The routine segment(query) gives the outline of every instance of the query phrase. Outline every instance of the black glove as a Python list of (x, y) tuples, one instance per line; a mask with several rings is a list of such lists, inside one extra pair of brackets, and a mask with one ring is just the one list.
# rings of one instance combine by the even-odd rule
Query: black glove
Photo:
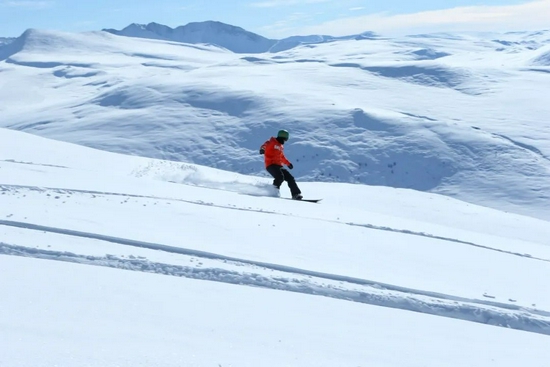
[(266, 151), (262, 148), (260, 148), (259, 152), (262, 156), (265, 152)]
[(293, 165), (294, 164), (290, 163), (288, 164), (288, 168), (292, 170), (293, 169)]

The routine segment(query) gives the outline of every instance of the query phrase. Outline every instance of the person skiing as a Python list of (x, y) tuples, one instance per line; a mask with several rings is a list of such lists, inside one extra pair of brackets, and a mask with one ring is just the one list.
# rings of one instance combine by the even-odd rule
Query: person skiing
[(284, 155), (284, 144), (289, 138), (289, 132), (285, 130), (279, 130), (276, 138), (272, 137), (261, 146), (260, 150), (260, 154), (264, 155), (266, 170), (274, 177), (273, 185), (279, 190), (282, 183), (286, 180), (291, 192), (292, 198), (296, 200), (301, 200), (303, 197), (294, 177), (290, 173), (287, 169), (283, 168), (285, 164), (289, 169), (293, 169), (293, 166)]

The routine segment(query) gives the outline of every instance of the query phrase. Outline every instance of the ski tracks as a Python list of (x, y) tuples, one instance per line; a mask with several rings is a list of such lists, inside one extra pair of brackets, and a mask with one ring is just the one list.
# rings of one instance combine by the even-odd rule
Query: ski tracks
[[(40, 192), (45, 192), (50, 191), (59, 194), (81, 194), (109, 196), (117, 196), (121, 197), (149, 199), (178, 202), (194, 205), (206, 206), (230, 210), (253, 212), (272, 215), (290, 216), (305, 219), (305, 217), (292, 214), (260, 209), (238, 207), (234, 205), (222, 205), (200, 200), (190, 200), (179, 198), (173, 198), (156, 196), (99, 191), (89, 190), (58, 188), (18, 185), (12, 185), (0, 184), (0, 191), (2, 194), (6, 192), (21, 190), (26, 190)], [(405, 229), (401, 229), (362, 223), (344, 222), (338, 220), (334, 220), (319, 218), (314, 218), (306, 217), (310, 219), (326, 222), (381, 231), (397, 233), (451, 242), (487, 250), (539, 261), (550, 262), (550, 259), (534, 256), (530, 254), (514, 252), (475, 243), (454, 238), (437, 235)]]
[(464, 298), (455, 296), (386, 284), (370, 280), (319, 272), (282, 265), (231, 257), (225, 255), (122, 238), (14, 221), (0, 220), (0, 225), (109, 242), (121, 245), (143, 248), (216, 261), (219, 266), (201, 267), (169, 264), (151, 261), (141, 258), (122, 258), (110, 255), (102, 256), (94, 256), (26, 247), (0, 242), (0, 255), (18, 256), (83, 264), (151, 273), (249, 286), (321, 296), (379, 306), (405, 310), (543, 334), (550, 335), (550, 312), (490, 301)]

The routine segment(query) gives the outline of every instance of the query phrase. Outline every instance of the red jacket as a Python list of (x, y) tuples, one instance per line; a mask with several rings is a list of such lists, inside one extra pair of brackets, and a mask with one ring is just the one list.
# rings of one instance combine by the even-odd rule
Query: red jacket
[(264, 143), (261, 147), (265, 152), (264, 154), (265, 160), (265, 167), (272, 165), (280, 165), (278, 166), (287, 165), (291, 164), (287, 159), (284, 154), (284, 147), (276, 138), (272, 137), (272, 138)]

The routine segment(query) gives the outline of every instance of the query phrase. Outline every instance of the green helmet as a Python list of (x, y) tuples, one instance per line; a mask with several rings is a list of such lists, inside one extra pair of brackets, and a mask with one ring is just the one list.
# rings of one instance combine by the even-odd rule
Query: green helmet
[(279, 130), (277, 136), (277, 138), (282, 138), (286, 140), (290, 139), (289, 138), (289, 132), (286, 130)]

